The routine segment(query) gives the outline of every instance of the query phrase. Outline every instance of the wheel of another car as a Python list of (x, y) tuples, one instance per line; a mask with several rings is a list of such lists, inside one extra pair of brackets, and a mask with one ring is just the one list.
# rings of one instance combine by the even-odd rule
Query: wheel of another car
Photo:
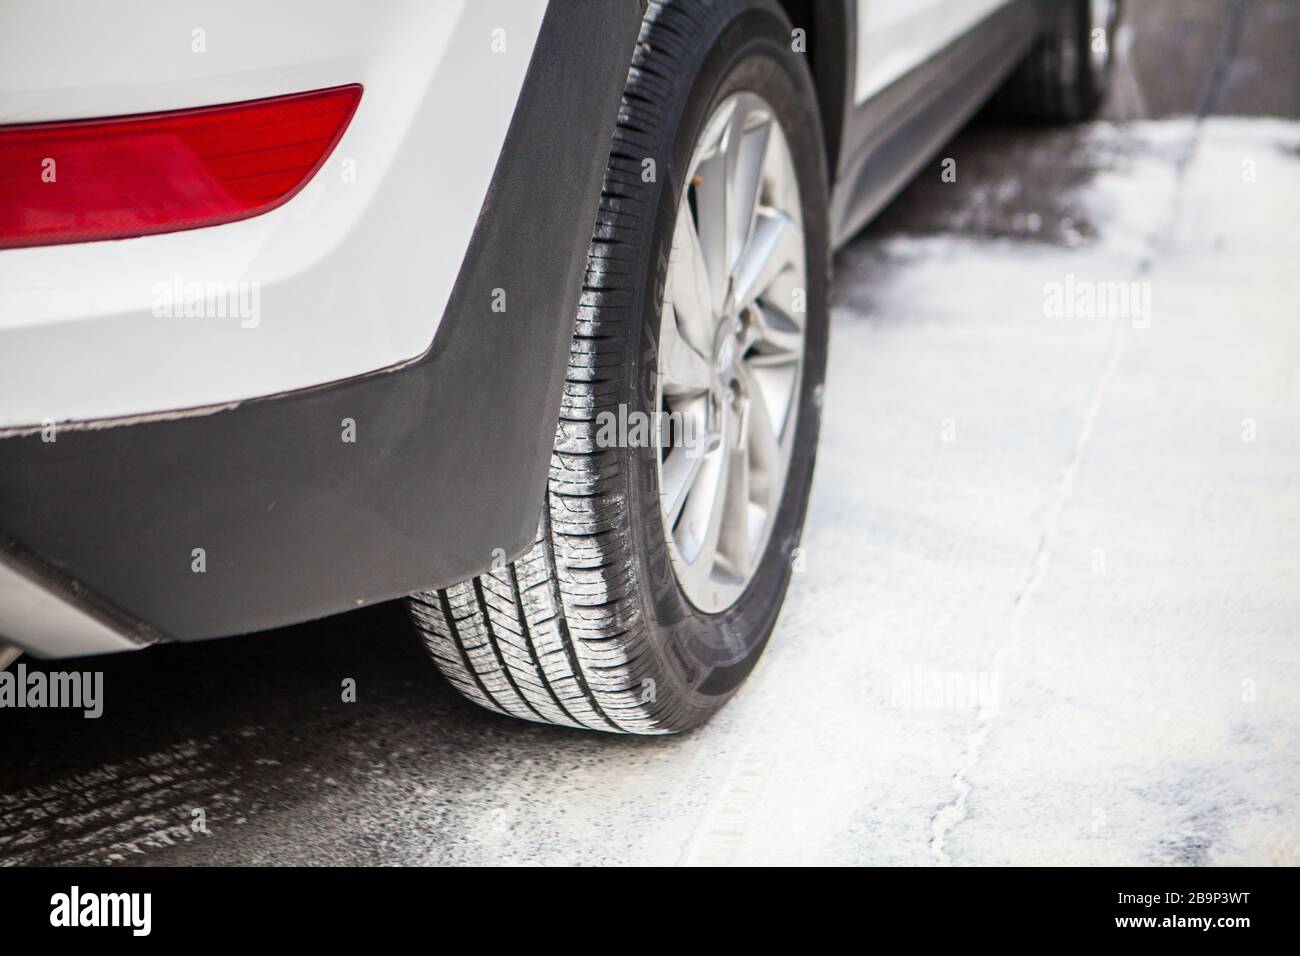
[(1002, 112), (1027, 120), (1045, 122), (1076, 122), (1092, 118), (1098, 113), (1109, 86), (1114, 64), (1114, 42), (1121, 9), (1121, 0), (1060, 0), (1052, 4), (1052, 21), (999, 93), (995, 104)]

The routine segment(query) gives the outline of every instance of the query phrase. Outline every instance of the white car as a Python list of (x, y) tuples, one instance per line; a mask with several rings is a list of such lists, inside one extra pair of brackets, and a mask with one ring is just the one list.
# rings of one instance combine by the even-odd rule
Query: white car
[(0, 8), (0, 632), (13, 650), (59, 658), (252, 632), (401, 597), (437, 665), (465, 696), (507, 715), (600, 730), (655, 734), (691, 728), (717, 711), (750, 671), (773, 629), (796, 557), (815, 458), (827, 344), (830, 253), (869, 220), (987, 98), (1038, 120), (1084, 119), (1105, 90), (1118, 3), (1083, 0), (483, 0), (173, 4), (154, 0), (84, 5), (8, 0)]

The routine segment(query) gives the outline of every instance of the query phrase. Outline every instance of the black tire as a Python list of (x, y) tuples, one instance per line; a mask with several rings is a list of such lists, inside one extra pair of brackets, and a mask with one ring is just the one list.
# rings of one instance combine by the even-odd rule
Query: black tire
[[(1053, 21), (1036, 42), (995, 99), (995, 110), (1005, 115), (1030, 122), (1053, 123), (1079, 122), (1096, 117), (1105, 98), (1113, 68), (1114, 39), (1121, 6), (1120, 0), (1114, 0), (1104, 25), (1093, 24), (1089, 0), (1060, 0), (1053, 4)], [(1093, 43), (1104, 42), (1104, 60), (1099, 63), (1093, 58)], [(1104, 30), (1104, 37), (1093, 37), (1096, 29)]]
[[(652, 0), (645, 16), (621, 103), (587, 266), (536, 544), (521, 558), (464, 583), (408, 598), (411, 615), (441, 672), (469, 699), (498, 712), (536, 721), (607, 731), (648, 734), (683, 731), (707, 720), (731, 697), (754, 666), (771, 633), (786, 591), (812, 480), (826, 355), (829, 254), (826, 168), (814, 87), (804, 56), (791, 50), (791, 26), (775, 2)], [(700, 129), (716, 103), (741, 88), (758, 92), (771, 104), (787, 135), (800, 188), (808, 275), (805, 360), (792, 459), (772, 532), (753, 579), (737, 603), (719, 614), (703, 614), (685, 599), (664, 549), (655, 448), (599, 447), (596, 416), (619, 409), (650, 411), (655, 397), (655, 356), (663, 283), (684, 176)], [(658, 181), (643, 182), (643, 159), (654, 158)]]

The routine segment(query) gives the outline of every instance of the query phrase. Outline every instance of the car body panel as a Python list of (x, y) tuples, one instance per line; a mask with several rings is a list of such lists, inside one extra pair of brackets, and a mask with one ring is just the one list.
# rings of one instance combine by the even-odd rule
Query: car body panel
[[(428, 350), (446, 308), (509, 125), (546, 6), (545, 0), (484, 0), (429, 3), (413, 0), (366, 4), (238, 0), (202, 7), (138, 2), (85, 7), (32, 0), (7, 0), (0, 8), (0, 124), (124, 115), (234, 102), (359, 82), (365, 88), (356, 115), (324, 167), (290, 202), (262, 216), (225, 225), (128, 239), (4, 250), (0, 258), (0, 429), (124, 418), (225, 404), (331, 382), (410, 361)], [(177, 315), (171, 290), (233, 286), (243, 297), (241, 305), (216, 315)]]
[[(830, 207), (833, 244), (840, 246), (863, 227), (918, 171), (997, 88), (1029, 48), (1045, 21), (1043, 0), (1009, 0), (992, 4), (984, 0), (962, 0), (966, 27), (938, 49), (851, 107), (845, 120)], [(857, 46), (859, 55), (871, 49), (871, 38)], [(985, 15), (969, 21), (972, 10), (985, 10)], [(858, 62), (854, 75), (861, 79), (864, 70)], [(861, 0), (866, 7), (874, 0)]]
[(859, 105), (929, 59), (989, 15), (1013, 0), (856, 0), (858, 29), (856, 36), (857, 59), (853, 102)]

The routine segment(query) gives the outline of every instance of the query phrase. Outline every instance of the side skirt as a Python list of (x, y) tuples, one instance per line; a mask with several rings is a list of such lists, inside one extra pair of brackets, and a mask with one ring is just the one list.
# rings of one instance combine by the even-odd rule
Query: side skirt
[(1016, 66), (1042, 28), (1042, 9), (1038, 0), (1017, 0), (993, 13), (973, 29), (849, 113), (845, 131), (841, 163), (830, 207), (833, 245), (839, 248), (881, 210), (980, 106)]

